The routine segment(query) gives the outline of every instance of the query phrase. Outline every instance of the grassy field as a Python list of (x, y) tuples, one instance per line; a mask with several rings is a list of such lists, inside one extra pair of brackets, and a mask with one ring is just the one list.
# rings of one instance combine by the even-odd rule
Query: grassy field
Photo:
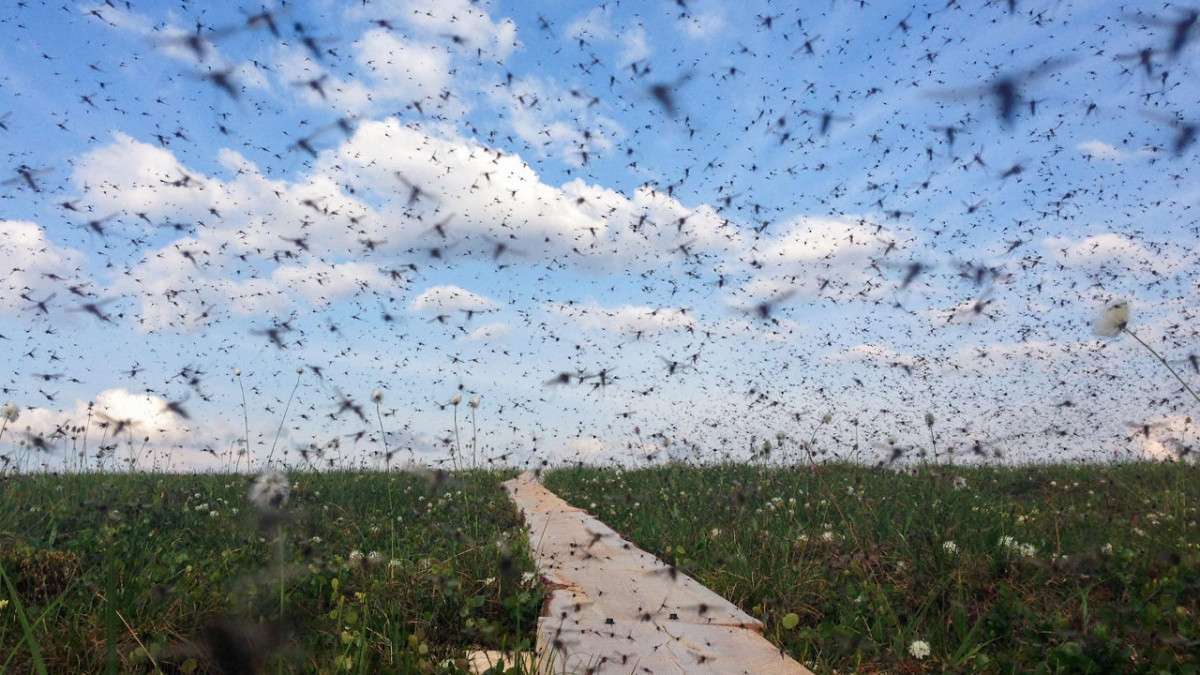
[(0, 672), (86, 673), (91, 672), (245, 672), (248, 667), (270, 672), (445, 672), (444, 661), (461, 657), (467, 647), (529, 648), (542, 598), (518, 515), (499, 486), (500, 473), (469, 472), (452, 477), (406, 473), (294, 473), (289, 476), (290, 496), (283, 508), (261, 511), (248, 501), (247, 476), (127, 474), (7, 477), (0, 485)]
[(595, 468), (561, 469), (547, 473), (545, 484), (569, 502), (586, 509), (643, 548), (667, 560), (764, 621), (767, 637), (819, 672), (1196, 672), (1200, 662), (1200, 474), (1193, 466), (1135, 464), (1115, 467), (943, 468), (912, 476), (858, 467), (778, 468), (732, 465), (703, 468), (672, 466), (623, 472)]

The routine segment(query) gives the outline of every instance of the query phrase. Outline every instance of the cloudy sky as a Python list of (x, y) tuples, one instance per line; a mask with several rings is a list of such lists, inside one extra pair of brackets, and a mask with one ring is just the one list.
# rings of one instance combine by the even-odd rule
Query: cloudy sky
[(1181, 8), (1141, 14), (1115, 4), (1063, 0), (895, 2), (733, 3), (700, 0), (597, 4), (435, 0), (308, 1), (251, 10), (217, 3), (136, 1), (128, 3), (10, 3), (0, 10), (0, 141), (7, 165), (0, 190), (0, 344), (5, 398), (23, 411), (0, 442), (10, 458), (37, 444), (26, 466), (113, 465), (136, 455), (140, 466), (226, 467), (248, 431), (251, 457), (303, 461), (379, 463), (384, 440), (401, 458), (440, 463), (454, 444), (455, 393), (460, 445), (515, 464), (540, 459), (746, 458), (755, 444), (783, 433), (789, 453), (810, 440), (823, 457), (908, 461), (932, 450), (960, 461), (1064, 461), (1167, 454), (1193, 441), (1197, 402), (1129, 336), (1100, 340), (1091, 325), (1105, 305), (1126, 298), (1134, 309), (1131, 327), (1195, 388), (1199, 304), (1196, 144), (1198, 30)]

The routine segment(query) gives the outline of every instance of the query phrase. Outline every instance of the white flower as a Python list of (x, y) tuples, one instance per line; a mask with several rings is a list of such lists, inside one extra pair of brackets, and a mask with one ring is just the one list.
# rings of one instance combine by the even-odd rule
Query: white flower
[(377, 551), (371, 551), (366, 558), (368, 563), (373, 566), (376, 565), (381, 564), (383, 560), (382, 554)]
[(959, 552), (959, 547), (955, 542), (951, 540), (947, 540), (942, 545), (944, 550), (949, 554), (954, 555)]
[(821, 534), (823, 540), (827, 542), (832, 542), (834, 539), (834, 533), (831, 531), (826, 531)]
[(535, 573), (526, 571), (522, 573), (521, 581), (522, 585), (528, 586), (532, 584), (535, 579)]
[(19, 417), (20, 413), (20, 409), (18, 407), (11, 403), (6, 402), (0, 409), (0, 420), (11, 423), (16, 421)]
[(355, 549), (350, 552), (348, 559), (350, 563), (354, 565), (359, 565), (363, 563), (364, 557), (363, 553), (356, 549)]
[(967, 482), (965, 478), (961, 476), (957, 476), (953, 479), (952, 484), (954, 489), (957, 490), (965, 489), (967, 486)]
[(914, 657), (918, 659), (923, 659), (929, 656), (931, 652), (930, 646), (927, 642), (920, 640), (915, 640), (909, 644), (909, 653)]
[(371, 399), (372, 401), (377, 404), (381, 403), (383, 399), (383, 393), (381, 389), (377, 389), (372, 392)]
[(240, 377), (241, 373), (241, 370), (236, 368), (233, 370), (235, 376)]
[(1102, 554), (1107, 555), (1111, 555), (1113, 552), (1113, 545), (1110, 543), (1105, 543), (1100, 549)]
[(1130, 318), (1130, 307), (1128, 301), (1120, 301), (1107, 307), (1103, 313), (1095, 322), (1093, 328), (1096, 335), (1103, 337), (1114, 337), (1127, 328)]
[(461, 394), (457, 393), (451, 398), (450, 403), (451, 405), (458, 406), (462, 402), (462, 398)]
[(318, 536), (313, 536), (309, 541), (312, 545), (317, 545), (321, 544), (323, 540)]
[(287, 503), (290, 487), (287, 478), (281, 471), (269, 470), (259, 475), (251, 486), (249, 493), (249, 500), (259, 509), (263, 511), (282, 508)]
[(473, 409), (477, 409), (480, 405), (481, 401), (481, 397), (477, 395), (469, 399), (468, 403), (469, 407)]
[(999, 543), (1001, 547), (1007, 549), (1012, 552), (1017, 553), (1025, 557), (1033, 557), (1036, 553), (1036, 548), (1031, 544), (1017, 542), (1013, 537), (1006, 535), (1000, 539)]

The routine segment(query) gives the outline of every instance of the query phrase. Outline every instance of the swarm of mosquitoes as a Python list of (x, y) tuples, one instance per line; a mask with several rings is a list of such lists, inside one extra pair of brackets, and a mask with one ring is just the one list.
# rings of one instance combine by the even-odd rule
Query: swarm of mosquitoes
[[(660, 461), (854, 461), (888, 467), (911, 459), (1001, 461), (1025, 447), (1046, 458), (1089, 443), (1124, 391), (1146, 392), (1099, 460), (1155, 443), (1177, 462), (1194, 459), (1193, 399), (1135, 366), (1123, 367), (1114, 342), (1098, 343), (1086, 329), (1091, 309), (1127, 292), (1168, 309), (1151, 345), (1185, 388), (1200, 375), (1195, 308), (1200, 230), (1192, 172), (1197, 136), (1195, 64), (1200, 9), (1185, 4), (1121, 5), (1077, 19), (1069, 0), (934, 0), (916, 3), (851, 0), (711, 8), (686, 0), (645, 3), (638, 20), (707, 41), (696, 58), (661, 44), (634, 50), (580, 16), (613, 22), (622, 2), (545, 10), (508, 37), (482, 37), (503, 9), (483, 2), (347, 3), (345, 18), (320, 15), (303, 3), (239, 8), (225, 20), (197, 1), (171, 3), (170, 19), (150, 19), (151, 3), (113, 0), (60, 6), (21, 0), (0, 9), (2, 30), (49, 77), (0, 79), (0, 137), (10, 163), (1, 190), (29, 216), (2, 222), (6, 265), (0, 344), (10, 369), (2, 390), (20, 409), (6, 424), (0, 471), (191, 467), (196, 456), (225, 471), (268, 461), (305, 469), (392, 468), (407, 460), (430, 464), (439, 483), (482, 447), (475, 465), (546, 469), (556, 458), (582, 462), (593, 451), (564, 441), (590, 438), (627, 464)], [(242, 672), (279, 644), (285, 627), (215, 623), (204, 638), (228, 672)], [(977, 389), (1039, 369), (1048, 371), (1032, 405), (1001, 395), (976, 401)], [(112, 383), (154, 409), (136, 414), (96, 400), (71, 409), (73, 392)], [(583, 297), (555, 274), (591, 275), (591, 288), (628, 287), (632, 305), (610, 309)], [(95, 341), (122, 344), (118, 383), (96, 382)], [(1059, 236), (1098, 207), (1112, 216), (1082, 249)], [(1084, 147), (1092, 173), (1064, 169), (1091, 129), (1119, 140)], [(145, 160), (135, 179), (78, 177), (89, 159), (104, 172)], [(227, 182), (175, 158), (211, 165), (213, 144), (226, 148)], [(856, 59), (893, 75), (829, 78)], [(978, 52), (964, 25), (1012, 37)], [(861, 360), (822, 360), (822, 350), (849, 340)], [(552, 642), (567, 653), (577, 638), (565, 613)], [(670, 635), (665, 601), (638, 611)], [(43, 42), (39, 21), (88, 47)], [(145, 81), (148, 60), (170, 63), (164, 82)], [(485, 120), (468, 100), (479, 92), (500, 111)], [(1142, 124), (1125, 129), (1106, 120), (1130, 109)], [(128, 129), (126, 140), (104, 155), (105, 133)], [(888, 335), (927, 348), (923, 354), (890, 348)], [(1111, 259), (1088, 269), (1071, 266), (1081, 255)], [(837, 162), (853, 162), (859, 175), (838, 180)], [(597, 534), (575, 552), (583, 560), (607, 534)], [(792, 223), (796, 213), (820, 213), (822, 222)], [(72, 143), (80, 157), (41, 150)], [(463, 280), (441, 296), (419, 290)], [(1155, 234), (1166, 222), (1183, 247)], [(620, 651), (595, 666), (628, 665)], [(971, 53), (973, 77), (952, 55)], [(677, 577), (669, 564), (644, 573)], [(1049, 43), (1055, 54), (1025, 58)]]
[[(790, 424), (799, 457), (896, 464), (917, 456), (1003, 459), (1009, 447), (1039, 448), (1045, 456), (1078, 443), (1114, 399), (1101, 386), (1136, 377), (1085, 332), (1090, 306), (1134, 290), (1173, 312), (1156, 329), (1156, 346), (1185, 379), (1200, 376), (1194, 315), (1196, 252), (1147, 235), (1141, 222), (1076, 248), (1055, 235), (1097, 203), (1134, 219), (1171, 220), (1193, 245), (1200, 231), (1189, 213), (1196, 196), (1143, 201), (1138, 185), (1121, 194), (1058, 173), (1081, 129), (1101, 128), (1115, 109), (1135, 109), (1142, 123), (1114, 145), (1092, 145), (1086, 158), (1121, 181), (1124, 159), (1186, 192), (1197, 134), (1191, 79), (1200, 10), (1186, 5), (1115, 9), (1085, 25), (1067, 1), (940, 0), (921, 6), (846, 1), (725, 11), (721, 22), (754, 40), (712, 38), (702, 58), (682, 58), (663, 48), (609, 57), (613, 38), (577, 18), (538, 16), (506, 41), (483, 37), (472, 26), (495, 26), (499, 8), (472, 1), (396, 15), (394, 5), (363, 1), (343, 18), (312, 14), (302, 3), (242, 9), (221, 21), (187, 0), (178, 7), (191, 24), (152, 19), (138, 3), (106, 0), (60, 11), (64, 29), (100, 36), (84, 58), (46, 44), (37, 54), (74, 102), (41, 115), (0, 111), (0, 133), (11, 150), (6, 196), (28, 206), (44, 230), (7, 230), (9, 247), (35, 240), (32, 257), (9, 264), (4, 344), (13, 364), (4, 397), (59, 415), (48, 429), (14, 423), (10, 431), (42, 470), (100, 466), (127, 445), (174, 425), (196, 436), (185, 451), (247, 466), (284, 436), (283, 461), (312, 468), (389, 466), (416, 451), (437, 468), (459, 466), (466, 399), (491, 414), (482, 461), (489, 465), (546, 466), (550, 457), (582, 459), (586, 450), (559, 447), (566, 436), (600, 438), (624, 461), (779, 458), (787, 453), (735, 435)], [(142, 117), (156, 130), (130, 140), (159, 163), (132, 181), (79, 182), (77, 160), (43, 158), (22, 140), (52, 134), (98, 152), (101, 118)], [(152, 422), (93, 404), (71, 412), (69, 394), (89, 385), (86, 340), (135, 340), (118, 384), (158, 406)], [(1180, 389), (1156, 386), (1112, 445), (1158, 444), (1174, 460), (1192, 455), (1191, 402)], [(347, 106), (348, 96), (406, 72), (405, 64), (366, 57), (360, 40), (396, 46), (419, 39), (442, 64), (437, 91), (405, 89), (386, 104)], [(1049, 368), (1040, 406), (992, 399), (968, 409), (969, 394), (938, 389), (955, 376), (971, 383), (1014, 368)], [(955, 28), (974, 21), (992, 23), (1013, 38), (981, 53), (975, 81), (949, 78), (948, 54), (972, 39)], [(614, 309), (576, 298), (550, 274), (588, 274), (632, 287), (646, 304)], [(225, 162), (258, 183), (252, 194), (172, 159), (201, 154), (204, 134), (245, 156)], [(275, 435), (244, 429), (222, 440), (206, 421), (237, 384), (233, 405), (282, 420)], [(538, 184), (529, 160), (578, 182), (618, 172), (642, 181), (615, 196)], [(439, 413), (433, 432), (392, 396), (401, 372), (426, 373), (424, 413)], [(686, 0), (649, 7), (643, 20), (686, 32), (710, 19)], [(160, 90), (127, 98), (119, 93), (150, 54), (173, 64)], [(823, 71), (853, 59), (881, 60), (900, 77), (823, 82)], [(30, 49), (29, 21), (50, 8), (20, 1), (7, 9), (6, 30)], [(419, 289), (457, 276), (491, 285), (423, 302)], [(843, 369), (817, 352), (846, 339), (851, 333), (866, 357)], [(837, 151), (867, 159), (859, 180), (828, 180)], [(1027, 60), (1021, 55), (1065, 28), (1087, 30), (1049, 56)], [(471, 86), (506, 106), (488, 125), (469, 114)], [(516, 302), (489, 299), (507, 292), (600, 331), (580, 333)], [(286, 50), (301, 67), (255, 59), (231, 61), (224, 52)], [(1001, 415), (1052, 421), (1002, 435), (988, 425)], [(395, 347), (388, 362), (363, 363), (356, 352), (368, 340)], [(906, 340), (929, 345), (926, 354), (907, 354), (886, 344), (893, 322)], [(530, 62), (561, 68), (562, 86), (537, 86)], [(799, 210), (822, 212), (832, 223), (795, 229), (788, 219)], [(387, 393), (375, 407), (356, 386), (365, 371)], [(1107, 252), (1115, 261), (1077, 272), (1070, 258)], [(324, 187), (287, 182), (289, 167), (328, 178)], [(302, 374), (290, 396), (269, 383), (291, 368)], [(249, 392), (235, 370), (239, 354), (256, 365)], [(1103, 76), (1123, 83), (1120, 92), (1078, 87)], [(940, 288), (956, 301), (948, 310), (923, 306)], [(1079, 339), (1057, 346), (1047, 332), (1067, 326)], [(925, 437), (921, 414), (936, 407), (938, 423)], [(602, 3), (591, 13), (611, 22), (618, 7)], [(292, 107), (265, 100), (272, 81)], [(373, 148), (383, 136), (419, 147)], [(677, 161), (655, 156), (662, 142), (675, 146)], [(622, 136), (613, 118), (642, 120)], [(962, 206), (931, 214), (933, 198)], [(913, 317), (924, 317), (927, 339), (913, 334)], [(281, 140), (251, 132), (264, 121)], [(459, 64), (480, 82), (455, 81)], [(496, 360), (505, 376), (481, 377)]]

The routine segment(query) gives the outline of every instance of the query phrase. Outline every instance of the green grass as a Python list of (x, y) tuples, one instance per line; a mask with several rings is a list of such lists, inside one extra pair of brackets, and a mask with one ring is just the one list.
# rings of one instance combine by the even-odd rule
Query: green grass
[[(291, 498), (279, 519), (262, 519), (246, 499), (249, 478), (232, 475), (101, 474), (7, 477), (0, 486), (0, 672), (94, 673), (98, 672), (215, 672), (221, 663), (255, 665), (267, 672), (428, 672), (476, 647), (512, 650), (529, 649), (542, 600), (519, 516), (499, 485), (505, 474), (477, 471), (448, 478), (401, 473), (293, 473)], [(361, 562), (350, 558), (355, 549), (363, 554)]]
[[(723, 465), (707, 467), (673, 466), (626, 471), (598, 468), (559, 469), (545, 475), (546, 485), (569, 502), (586, 509), (643, 548), (658, 555), (765, 622), (765, 636), (819, 672), (1197, 672), (1200, 661), (1200, 472), (1193, 466), (1136, 464), (1112, 467), (942, 468), (911, 476), (859, 467), (828, 465), (817, 469)], [(921, 660), (909, 654), (912, 641), (928, 642), (931, 654)], [(955, 489), (955, 476), (965, 478), (967, 487)]]

